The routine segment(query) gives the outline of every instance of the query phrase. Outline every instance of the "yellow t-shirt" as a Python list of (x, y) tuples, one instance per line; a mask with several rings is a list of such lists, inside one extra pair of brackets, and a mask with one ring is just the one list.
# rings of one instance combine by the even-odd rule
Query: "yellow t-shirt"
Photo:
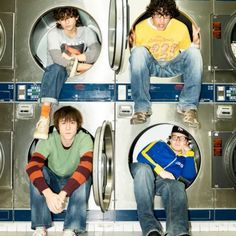
[(136, 25), (135, 30), (135, 46), (145, 46), (150, 52), (156, 60), (160, 60), (169, 61), (173, 59), (178, 55), (180, 51), (189, 47), (191, 43), (189, 32), (185, 24), (175, 19), (171, 19), (164, 31), (159, 31), (153, 26), (151, 22), (151, 17), (142, 21)]

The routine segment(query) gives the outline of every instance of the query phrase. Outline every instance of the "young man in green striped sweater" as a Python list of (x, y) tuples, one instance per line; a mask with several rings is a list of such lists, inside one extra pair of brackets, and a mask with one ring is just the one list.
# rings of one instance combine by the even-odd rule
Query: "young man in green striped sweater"
[[(26, 170), (30, 180), (31, 217), (32, 223), (32, 229), (35, 229), (33, 236), (47, 236), (47, 228), (52, 227), (51, 213), (57, 214), (63, 211), (67, 197), (69, 197), (69, 201), (65, 216), (63, 236), (74, 236), (86, 230), (86, 216), (87, 205), (91, 184), (92, 161), (93, 153), (93, 141), (90, 135), (81, 130), (82, 120), (82, 115), (78, 110), (70, 106), (66, 106), (61, 108), (54, 113), (54, 125), (56, 130), (52, 132), (47, 140), (39, 140), (30, 160), (26, 167)], [(47, 160), (47, 166), (45, 164)]]

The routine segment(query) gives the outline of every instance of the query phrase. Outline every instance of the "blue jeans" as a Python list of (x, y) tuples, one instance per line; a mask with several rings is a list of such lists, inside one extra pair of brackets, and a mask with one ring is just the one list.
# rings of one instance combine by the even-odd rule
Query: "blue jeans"
[(185, 188), (184, 184), (176, 180), (167, 179), (163, 179), (157, 175), (154, 175), (152, 169), (149, 165), (141, 163), (131, 163), (131, 172), (133, 176), (134, 180), (134, 189), (135, 197), (137, 204), (138, 217), (144, 236), (153, 231), (158, 231), (160, 234), (162, 231), (162, 227), (160, 223), (156, 218), (154, 214), (154, 196), (156, 195), (161, 196), (162, 201), (166, 214), (166, 235), (171, 236), (178, 236), (188, 234), (189, 230), (188, 216), (187, 199)]
[(165, 77), (171, 77), (179, 75), (182, 75), (184, 86), (181, 92), (178, 105), (180, 109), (184, 111), (192, 109), (196, 110), (199, 102), (199, 97), (200, 95), (203, 66), (200, 50), (193, 47), (191, 47), (179, 54), (175, 59), (166, 62), (162, 61), (157, 61), (149, 52), (146, 48), (141, 46), (142, 47), (136, 47), (132, 49), (130, 57), (131, 79), (131, 87), (132, 97), (134, 101), (134, 112), (146, 112), (151, 110), (150, 96), (149, 92), (150, 86), (150, 76)]
[(44, 102), (57, 103), (60, 95), (60, 93), (64, 84), (67, 79), (68, 75), (67, 74), (66, 68), (60, 65), (56, 64), (53, 64), (47, 67), (46, 66), (45, 72), (44, 72), (41, 84), (40, 98), (41, 102)]
[[(64, 229), (71, 229), (77, 232), (84, 232), (86, 229), (87, 207), (91, 184), (91, 177), (89, 180), (75, 190), (69, 198), (68, 206), (66, 212), (64, 223)], [(38, 190), (34, 186), (34, 185), (30, 183), (30, 191), (31, 219), (32, 223), (31, 225), (32, 229), (43, 226), (47, 228), (52, 227), (52, 222), (51, 213), (47, 206), (46, 201), (44, 196), (40, 194)], [(63, 178), (56, 175), (48, 168), (44, 166), (43, 171), (44, 177), (47, 183), (54, 193), (59, 193), (67, 181), (69, 177), (67, 178)]]

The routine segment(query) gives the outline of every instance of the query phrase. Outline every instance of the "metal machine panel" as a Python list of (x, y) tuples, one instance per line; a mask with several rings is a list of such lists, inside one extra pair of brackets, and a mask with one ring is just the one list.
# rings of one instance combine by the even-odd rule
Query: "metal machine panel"
[(213, 69), (218, 70), (235, 70), (236, 68), (236, 29), (235, 25), (236, 21), (236, 14), (232, 15), (216, 15), (212, 16), (212, 63)]
[(5, 68), (12, 69), (14, 65), (14, 61), (13, 42), (14, 37), (13, 39), (14, 31), (13, 33), (14, 27), (14, 13), (0, 13), (0, 68)]
[(15, 13), (15, 0), (2, 0), (0, 6), (0, 81), (5, 81), (9, 82), (14, 80), (14, 35)]
[(12, 179), (12, 175), (13, 171), (12, 166), (12, 132), (10, 131), (0, 131), (0, 192), (1, 190), (0, 199), (0, 208), (12, 208), (13, 206), (13, 198)]
[[(15, 156), (14, 154), (15, 162), (15, 170), (14, 175), (15, 185), (14, 206), (16, 209), (29, 208), (29, 180), (27, 175), (25, 171), (25, 167), (27, 163), (28, 159), (28, 154), (30, 146), (33, 140), (33, 133), (38, 117), (39, 109), (40, 107), (35, 104), (29, 103), (24, 104), (28, 106), (32, 106), (33, 111), (31, 117), (25, 116), (17, 115), (15, 131), (14, 144)], [(61, 102), (60, 106), (70, 105), (80, 110), (83, 116), (83, 127), (87, 130), (94, 136), (97, 128), (101, 126), (104, 120), (111, 121), (113, 124), (114, 118), (114, 102), (73, 102), (65, 103)], [(89, 209), (99, 209), (95, 204), (92, 197), (89, 203)], [(16, 112), (21, 110), (18, 108), (23, 105), (23, 103), (16, 103)], [(113, 205), (111, 204), (109, 209), (113, 209)], [(54, 107), (54, 110), (58, 109), (60, 107)]]
[[(136, 205), (133, 192), (133, 181), (129, 169), (129, 152), (136, 137), (144, 130), (151, 126), (166, 123), (180, 125), (189, 132), (198, 145), (201, 157), (201, 163), (197, 177), (192, 185), (187, 190), (189, 205), (190, 209), (209, 208), (213, 208), (213, 192), (211, 186), (211, 172), (209, 168), (211, 165), (211, 152), (210, 148), (211, 138), (209, 133), (212, 129), (213, 109), (213, 104), (203, 104), (199, 110), (199, 116), (201, 127), (199, 130), (188, 127), (181, 121), (181, 116), (175, 113), (175, 104), (165, 103), (167, 104), (159, 103), (155, 103), (152, 105), (153, 109), (153, 114), (148, 122), (142, 125), (130, 126), (130, 115), (117, 114), (116, 131), (116, 151), (115, 170), (116, 176), (122, 176), (122, 178), (116, 178), (115, 181), (116, 190), (115, 188), (116, 209), (122, 210), (125, 209), (136, 209)], [(126, 110), (129, 106), (132, 110), (132, 103), (127, 102), (123, 103), (118, 102), (115, 109), (120, 112), (120, 107), (126, 105)], [(160, 201), (157, 197), (156, 204), (156, 208), (162, 208)], [(154, 141), (157, 138), (153, 137)]]
[[(200, 35), (200, 49), (202, 54), (203, 60), (203, 82), (208, 83), (212, 83), (212, 74), (209, 69), (211, 57), (210, 59), (210, 34), (209, 30), (210, 22), (209, 12), (211, 12), (211, 5), (210, 1), (177, 1), (177, 4), (182, 15), (186, 17), (196, 24), (201, 28)], [(128, 24), (130, 27), (129, 31), (133, 25), (144, 15), (146, 7), (149, 4), (150, 0), (145, 0), (138, 4), (134, 1), (130, 0), (128, 2), (130, 11), (129, 12)], [(130, 53), (130, 49), (131, 48), (127, 47), (123, 56), (124, 63), (119, 73), (116, 78), (118, 83), (129, 83), (130, 78), (129, 71), (129, 61), (128, 61)], [(178, 82), (182, 79), (179, 77), (175, 77), (173, 78), (165, 78), (167, 83)], [(152, 77), (151, 80), (152, 83), (158, 82), (156, 77)]]
[[(221, 26), (221, 38), (214, 40), (219, 42), (218, 48), (210, 53), (212, 56), (216, 53), (223, 50), (222, 54), (218, 54), (217, 58), (212, 58), (212, 61), (216, 61), (221, 62), (222, 66), (221, 65), (221, 70), (214, 70), (214, 65), (212, 68), (214, 71), (214, 81), (217, 83), (235, 83), (235, 71), (233, 72), (235, 69), (236, 58), (234, 49), (234, 43), (236, 35), (236, 7), (236, 2), (232, 0), (223, 1), (215, 0), (213, 6), (213, 15), (212, 17), (216, 16), (216, 18), (222, 19), (223, 23)], [(216, 27), (216, 31), (220, 32), (219, 31), (219, 23)], [(213, 46), (213, 38), (211, 44)]]
[[(211, 151), (209, 147), (211, 143), (211, 138), (209, 134), (213, 128), (214, 108), (214, 94), (213, 75), (209, 69), (210, 61), (210, 31), (209, 33), (210, 21), (209, 12), (211, 12), (211, 1), (177, 1), (181, 14), (195, 23), (201, 28), (200, 35), (200, 48), (203, 58), (204, 70), (201, 100), (198, 113), (198, 117), (201, 124), (200, 129), (194, 129), (189, 127), (184, 124), (180, 115), (176, 113), (176, 104), (178, 101), (178, 95), (182, 88), (183, 84), (180, 77), (168, 78), (151, 78), (150, 92), (152, 104), (152, 115), (147, 123), (139, 125), (130, 125), (130, 119), (133, 113), (133, 105), (131, 96), (129, 62), (130, 48), (126, 48), (124, 58), (124, 64), (116, 78), (117, 92), (115, 138), (115, 157), (115, 172), (116, 176), (115, 181), (115, 206), (117, 210), (128, 210), (136, 209), (136, 204), (133, 192), (133, 182), (129, 167), (129, 153), (135, 138), (147, 129), (164, 123), (180, 125), (189, 132), (195, 141), (199, 149), (201, 159), (201, 163), (197, 177), (193, 183), (187, 190), (190, 209), (198, 209), (200, 208), (209, 209), (213, 208), (213, 192), (211, 186), (211, 172), (208, 170), (211, 165)], [(146, 0), (138, 4), (133, 0), (128, 1), (130, 11), (129, 24), (131, 28), (144, 14), (146, 7), (150, 1)], [(162, 205), (158, 196), (155, 202), (156, 209), (162, 209)], [(206, 218), (209, 219), (209, 213)]]
[(12, 131), (13, 129), (13, 104), (5, 103), (0, 103), (1, 119), (0, 126), (0, 130), (3, 131), (10, 131), (8, 130)]
[[(66, 6), (72, 6), (78, 8), (81, 21), (85, 25), (92, 28), (96, 33), (101, 43), (101, 51), (97, 60), (91, 68), (84, 73), (69, 79), (64, 86), (59, 99), (60, 105), (71, 105), (78, 108), (81, 112), (84, 118), (84, 122), (83, 127), (89, 131), (94, 136), (97, 129), (105, 119), (114, 122), (114, 92), (115, 88), (114, 83), (115, 77), (115, 73), (110, 66), (108, 58), (108, 50), (109, 46), (108, 39), (110, 6), (109, 1), (85, 0), (62, 0), (56, 1), (46, 0), (24, 0), (26, 1), (16, 0), (17, 9), (16, 14), (16, 24), (15, 37), (16, 47), (21, 49), (16, 51), (16, 71), (15, 75), (16, 81), (15, 98), (16, 102), (15, 113), (16, 120), (15, 127), (14, 146), (15, 168), (16, 194), (14, 196), (15, 207), (19, 209), (25, 208), (29, 208), (29, 201), (28, 178), (25, 172), (25, 166), (27, 162), (28, 150), (32, 141), (33, 133), (40, 111), (40, 106), (35, 102), (38, 100), (40, 89), (40, 83), (45, 65), (46, 53), (47, 45), (46, 40), (48, 31), (54, 27), (56, 23), (52, 15), (55, 8)], [(94, 201), (90, 201), (90, 208), (100, 209), (94, 203)], [(54, 107), (53, 111), (58, 108)], [(113, 204), (109, 207), (113, 208)]]
[[(80, 12), (80, 17), (82, 22), (93, 29), (97, 33), (98, 37), (101, 41), (102, 48), (98, 59), (90, 70), (78, 76), (71, 78), (69, 82), (75, 81), (81, 83), (114, 83), (114, 72), (109, 65), (108, 56), (108, 37), (109, 1), (103, 1), (102, 4), (96, 0), (90, 1), (83, 0), (79, 1), (75, 0), (60, 0), (56, 2), (48, 0), (47, 1), (41, 0), (36, 1), (32, 0), (27, 0), (23, 1), (17, 0), (16, 26), (16, 48), (20, 48), (22, 50), (16, 50), (16, 80), (22, 82), (32, 82), (41, 81), (43, 73), (44, 58), (46, 54), (46, 37), (49, 30), (55, 27), (55, 21), (53, 20), (52, 13), (53, 9), (62, 6), (72, 6), (77, 7)], [(28, 17), (24, 17), (26, 13)], [(26, 9), (31, 9), (30, 11)]]
[(1, 12), (15, 12), (15, 0), (1, 0), (0, 11)]
[(235, 132), (227, 131), (214, 131), (212, 134), (212, 187), (214, 188), (215, 208), (235, 208), (236, 206), (235, 197), (236, 199), (236, 164), (235, 149), (236, 145)]

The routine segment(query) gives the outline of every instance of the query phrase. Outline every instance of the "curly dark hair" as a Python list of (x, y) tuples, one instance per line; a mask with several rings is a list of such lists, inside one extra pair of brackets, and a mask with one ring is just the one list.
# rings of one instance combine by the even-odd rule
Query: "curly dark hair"
[[(76, 24), (76, 26), (79, 26), (80, 24), (79, 17), (79, 13), (77, 8), (71, 7), (63, 7), (59, 8), (56, 8), (53, 12), (54, 17), (56, 21), (68, 19), (67, 18), (73, 17), (78, 18)], [(62, 27), (57, 21), (56, 27), (60, 29), (62, 29)]]
[(54, 113), (53, 117), (54, 125), (58, 132), (59, 132), (59, 121), (63, 119), (65, 119), (65, 121), (69, 121), (71, 120), (76, 121), (77, 125), (77, 129), (79, 130), (81, 128), (83, 121), (82, 115), (80, 111), (75, 108), (71, 106), (63, 106)]
[(156, 15), (154, 14), (166, 15), (170, 15), (171, 18), (174, 18), (180, 15), (179, 10), (178, 10), (176, 5), (175, 0), (151, 0), (149, 4), (146, 9), (147, 14), (151, 16)]

